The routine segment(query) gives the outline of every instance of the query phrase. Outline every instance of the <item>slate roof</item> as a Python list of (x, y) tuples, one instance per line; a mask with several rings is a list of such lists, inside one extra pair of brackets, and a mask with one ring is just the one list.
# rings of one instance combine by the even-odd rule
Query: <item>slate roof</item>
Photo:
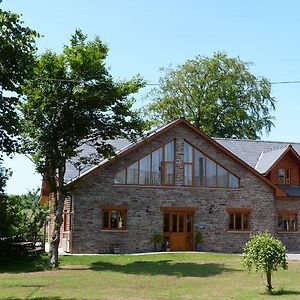
[[(279, 142), (254, 140), (236, 139), (214, 138), (214, 140), (261, 174), (265, 174), (270, 168), (287, 149), (290, 145), (300, 156), (300, 143)], [(80, 171), (74, 167), (73, 163), (76, 162), (76, 158), (67, 163), (65, 178), (66, 182), (70, 182), (79, 177), (80, 177), (108, 161), (107, 159), (101, 161), (96, 165), (80, 165)], [(153, 131), (141, 138), (134, 144), (125, 139), (118, 139), (107, 141), (115, 148), (116, 154), (122, 153), (133, 145), (137, 145), (142, 142), (145, 138), (149, 138), (165, 128), (176, 122), (174, 121)], [(91, 156), (97, 152), (89, 145), (85, 145), (81, 147), (81, 156)], [(300, 196), (300, 186), (287, 186), (285, 191), (291, 196)]]
[(267, 141), (253, 140), (231, 139), (225, 139), (215, 138), (215, 142), (216, 141), (228, 150), (233, 153), (245, 162), (255, 169), (262, 153), (270, 152), (269, 154), (263, 155), (263, 160), (259, 163), (263, 165), (268, 164), (264, 162), (265, 158), (267, 161), (274, 160), (274, 158), (279, 153), (275, 150), (278, 149), (287, 148), (290, 144), (300, 156), (300, 143), (280, 142)]
[(288, 145), (285, 145), (281, 148), (277, 148), (269, 150), (263, 150), (255, 167), (256, 170), (262, 174), (266, 174), (278, 159), (286, 152), (289, 147)]
[[(94, 165), (80, 165), (80, 170), (77, 168), (75, 168), (74, 163), (78, 162), (78, 158), (75, 158), (71, 160), (73, 161), (68, 161), (66, 166), (65, 181), (69, 182), (78, 177), (90, 169), (94, 167)], [(118, 139), (114, 140), (108, 140), (107, 142), (112, 145), (115, 149), (116, 154), (117, 153), (131, 144), (128, 140), (124, 139)], [(80, 156), (84, 156), (88, 157), (93, 155), (97, 153), (95, 149), (87, 144), (86, 144), (78, 148), (81, 150), (80, 155)]]

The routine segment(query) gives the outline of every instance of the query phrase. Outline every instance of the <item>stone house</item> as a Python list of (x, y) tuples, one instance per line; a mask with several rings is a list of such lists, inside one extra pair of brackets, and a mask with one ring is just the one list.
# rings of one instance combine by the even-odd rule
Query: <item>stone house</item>
[(172, 251), (195, 250), (194, 233), (199, 230), (203, 235), (203, 251), (240, 252), (251, 233), (267, 230), (282, 240), (289, 250), (300, 251), (300, 234), (297, 223), (299, 218), (300, 202), (299, 168), (300, 164), (300, 144), (229, 139), (213, 139), (182, 118), (163, 127), (132, 144), (125, 140), (111, 141), (117, 150), (117, 154), (112, 160), (105, 160), (79, 174), (70, 164), (67, 169), (66, 175), (68, 182), (76, 187), (71, 195), (66, 199), (62, 229), (61, 247), (66, 251), (73, 253), (112, 253), (113, 246), (117, 244), (121, 253), (148, 252), (155, 250), (152, 238), (155, 233), (161, 233), (165, 241), (169, 241)]

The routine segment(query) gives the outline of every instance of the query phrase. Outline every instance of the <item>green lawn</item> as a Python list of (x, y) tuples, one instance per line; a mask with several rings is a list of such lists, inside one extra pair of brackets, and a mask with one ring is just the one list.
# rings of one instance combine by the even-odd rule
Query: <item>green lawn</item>
[(52, 300), (63, 299), (194, 299), (269, 299), (273, 298), (288, 299), (300, 299), (300, 261), (289, 261), (289, 270), (276, 272), (273, 277), (273, 284), (275, 288), (273, 295), (268, 295), (265, 290), (265, 279), (254, 273), (248, 273), (241, 265), (241, 256), (230, 254), (196, 253), (162, 253), (154, 255), (138, 255), (68, 256), (60, 257), (61, 265), (60, 270), (50, 271), (44, 269), (45, 257), (38, 258), (16, 259), (0, 264), (0, 299), (48, 299)]

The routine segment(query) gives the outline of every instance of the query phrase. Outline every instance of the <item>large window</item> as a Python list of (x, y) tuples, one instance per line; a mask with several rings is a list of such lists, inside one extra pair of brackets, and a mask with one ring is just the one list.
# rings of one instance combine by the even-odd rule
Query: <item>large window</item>
[(283, 185), (289, 185), (291, 182), (291, 170), (289, 169), (280, 168), (279, 170), (278, 168), (278, 184)]
[(102, 229), (105, 230), (125, 230), (126, 228), (127, 214), (127, 208), (125, 207), (115, 207), (111, 206), (113, 207), (103, 207), (102, 210)]
[(189, 186), (197, 186), (218, 187), (222, 187), (239, 188), (239, 179), (221, 166), (206, 156), (194, 147), (188, 143), (184, 141), (184, 185)]
[(297, 214), (293, 212), (279, 212), (278, 215), (278, 231), (297, 231)]
[(160, 148), (139, 160), (128, 167), (124, 169), (117, 173), (114, 179), (114, 184), (129, 184), (152, 185), (175, 185), (175, 142), (174, 140)]
[(227, 210), (229, 215), (229, 228), (228, 226), (229, 231), (249, 231), (250, 229), (250, 209), (236, 209), (232, 208)]

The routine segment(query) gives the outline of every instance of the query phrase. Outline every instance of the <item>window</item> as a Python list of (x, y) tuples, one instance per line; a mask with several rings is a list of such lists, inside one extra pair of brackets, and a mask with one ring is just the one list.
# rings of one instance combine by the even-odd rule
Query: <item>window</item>
[(105, 230), (125, 230), (126, 228), (127, 214), (127, 208), (125, 207), (103, 207), (102, 210), (102, 229)]
[(292, 212), (281, 212), (283, 213), (278, 213), (278, 230), (281, 231), (297, 231), (297, 214)]
[(250, 210), (248, 209), (228, 209), (229, 217), (229, 231), (249, 231), (250, 229)]
[(217, 163), (206, 156), (187, 142), (184, 142), (183, 148), (184, 156), (184, 186), (197, 186), (238, 188), (239, 186), (239, 179)]
[(291, 183), (291, 170), (289, 169), (280, 168), (279, 170), (278, 168), (278, 184), (285, 185), (285, 184), (288, 185)]
[(173, 140), (167, 144), (124, 169), (115, 175), (114, 182), (116, 184), (130, 184), (153, 185), (175, 185), (175, 141)]

